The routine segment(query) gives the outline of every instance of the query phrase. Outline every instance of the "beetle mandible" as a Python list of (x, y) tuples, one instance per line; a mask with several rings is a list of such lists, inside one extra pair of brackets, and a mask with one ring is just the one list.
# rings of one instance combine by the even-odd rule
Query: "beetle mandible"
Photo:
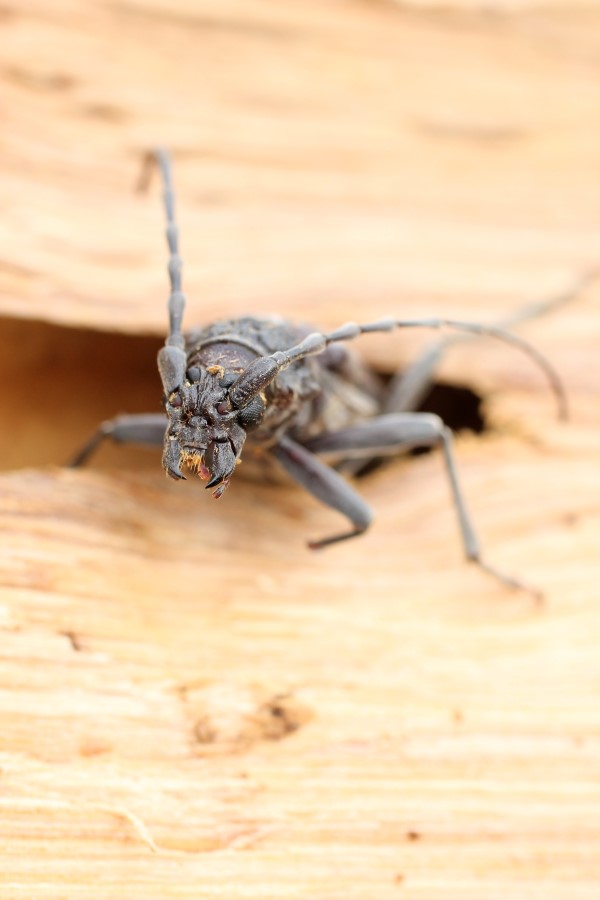
[[(157, 162), (162, 175), (169, 260), (170, 295), (168, 302), (169, 332), (157, 361), (163, 388), (165, 414), (122, 415), (103, 423), (70, 463), (75, 467), (85, 463), (103, 439), (163, 447), (162, 464), (169, 477), (184, 480), (184, 470), (198, 474), (219, 499), (227, 488), (246, 444), (259, 448), (276, 458), (291, 477), (320, 501), (345, 516), (351, 524), (351, 529), (309, 543), (310, 548), (320, 548), (364, 533), (373, 519), (369, 507), (341, 473), (321, 460), (324, 456), (342, 468), (354, 459), (362, 461), (397, 454), (417, 446), (441, 446), (466, 557), (509, 587), (530, 589), (519, 580), (485, 563), (458, 478), (451, 431), (437, 415), (415, 411), (444, 345), (441, 341), (415, 363), (394, 390), (386, 392), (376, 375), (343, 344), (363, 334), (415, 327), (447, 328), (473, 335), (488, 335), (506, 342), (526, 353), (543, 370), (557, 398), (560, 416), (567, 414), (564, 389), (553, 367), (534, 347), (503, 327), (442, 318), (404, 319), (387, 318), (364, 324), (348, 323), (330, 332), (317, 332), (276, 317), (248, 317), (218, 321), (198, 330), (182, 332), (185, 299), (181, 284), (181, 268), (170, 156), (160, 149), (148, 157), (148, 163)], [(567, 294), (539, 306), (548, 308), (565, 299)], [(536, 306), (521, 319), (541, 311)]]

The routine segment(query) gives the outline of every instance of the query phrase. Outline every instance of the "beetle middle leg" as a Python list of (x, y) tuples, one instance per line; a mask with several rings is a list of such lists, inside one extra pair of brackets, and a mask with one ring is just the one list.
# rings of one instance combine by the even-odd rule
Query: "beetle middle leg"
[[(361, 424), (317, 437), (306, 443), (303, 451), (309, 455), (313, 453), (336, 458), (349, 458), (392, 455), (412, 447), (441, 445), (447, 474), (457, 515), (464, 550), (466, 557), (505, 585), (539, 595), (539, 592), (510, 575), (504, 573), (489, 565), (482, 557), (481, 546), (470, 516), (459, 480), (454, 451), (452, 432), (437, 415), (425, 413), (397, 413), (381, 416)], [(340, 495), (335, 497), (338, 502), (332, 502), (331, 496), (325, 498), (315, 490), (309, 474), (303, 474), (296, 479), (317, 497), (346, 515), (353, 520)], [(318, 547), (330, 543), (332, 538), (318, 542)], [(349, 537), (361, 532), (357, 530), (343, 537)]]
[(104, 440), (110, 439), (118, 443), (131, 443), (154, 447), (162, 447), (167, 423), (164, 414), (132, 414), (118, 416), (102, 423), (97, 430), (72, 458), (67, 465), (71, 467), (79, 467), (86, 463)]

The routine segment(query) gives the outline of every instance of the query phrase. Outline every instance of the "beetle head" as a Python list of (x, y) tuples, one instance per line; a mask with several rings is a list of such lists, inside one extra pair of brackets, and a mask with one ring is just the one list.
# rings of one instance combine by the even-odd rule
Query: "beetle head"
[(207, 481), (206, 489), (215, 488), (214, 497), (219, 498), (227, 487), (241, 455), (247, 432), (260, 423), (265, 407), (264, 399), (256, 394), (241, 408), (232, 400), (231, 389), (241, 380), (240, 372), (227, 372), (220, 366), (194, 367), (181, 371), (185, 354), (176, 347), (165, 347), (159, 356), (159, 368), (165, 390), (165, 408), (168, 420), (163, 453), (163, 465), (168, 475), (175, 479), (185, 478), (181, 468), (186, 468)]

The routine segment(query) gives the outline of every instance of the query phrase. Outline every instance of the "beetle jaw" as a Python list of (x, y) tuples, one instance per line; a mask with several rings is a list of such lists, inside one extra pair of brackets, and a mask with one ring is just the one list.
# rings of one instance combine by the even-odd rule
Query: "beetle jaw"
[(207, 447), (198, 447), (187, 445), (181, 446), (176, 436), (167, 434), (163, 454), (163, 466), (167, 475), (175, 480), (185, 480), (186, 476), (182, 470), (198, 476), (202, 481), (206, 481), (205, 489), (209, 490), (215, 488), (212, 496), (216, 499), (222, 496), (229, 485), (232, 476), (237, 466), (241, 461), (240, 456), (244, 441), (234, 443), (231, 439), (226, 442), (210, 442)]

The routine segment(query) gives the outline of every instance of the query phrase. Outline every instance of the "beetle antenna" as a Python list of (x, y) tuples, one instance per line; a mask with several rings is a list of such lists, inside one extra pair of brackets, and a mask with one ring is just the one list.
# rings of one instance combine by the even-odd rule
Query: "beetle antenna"
[(181, 282), (182, 260), (179, 254), (179, 233), (175, 218), (175, 196), (173, 184), (171, 159), (169, 153), (164, 149), (159, 148), (147, 154), (139, 186), (141, 190), (147, 186), (151, 170), (154, 165), (158, 165), (162, 177), (163, 189), (163, 199), (167, 223), (165, 232), (169, 251), (168, 271), (170, 284), (170, 294), (168, 302), (169, 326), (169, 334), (166, 341), (166, 346), (184, 347), (184, 340), (182, 332), (182, 321), (186, 300), (181, 288)]
[(565, 420), (568, 416), (568, 407), (566, 393), (561, 378), (547, 358), (531, 344), (512, 332), (498, 326), (433, 317), (413, 320), (402, 320), (386, 319), (364, 325), (348, 324), (335, 331), (325, 335), (327, 344), (336, 341), (352, 339), (360, 334), (372, 332), (387, 331), (403, 328), (421, 327), (433, 329), (448, 328), (481, 336), (490, 336), (516, 347), (528, 356), (543, 371), (556, 398), (559, 418)]
[(420, 319), (398, 319), (388, 318), (365, 324), (348, 323), (331, 332), (310, 334), (298, 344), (285, 351), (277, 351), (250, 364), (230, 392), (233, 402), (238, 407), (246, 403), (276, 377), (278, 373), (306, 357), (322, 353), (331, 343), (350, 340), (367, 333), (392, 331), (396, 329), (417, 327), (435, 329), (448, 328), (482, 336), (490, 336), (514, 346), (530, 357), (545, 374), (557, 401), (559, 418), (567, 419), (567, 400), (565, 390), (559, 375), (545, 356), (525, 340), (501, 327), (435, 317)]

